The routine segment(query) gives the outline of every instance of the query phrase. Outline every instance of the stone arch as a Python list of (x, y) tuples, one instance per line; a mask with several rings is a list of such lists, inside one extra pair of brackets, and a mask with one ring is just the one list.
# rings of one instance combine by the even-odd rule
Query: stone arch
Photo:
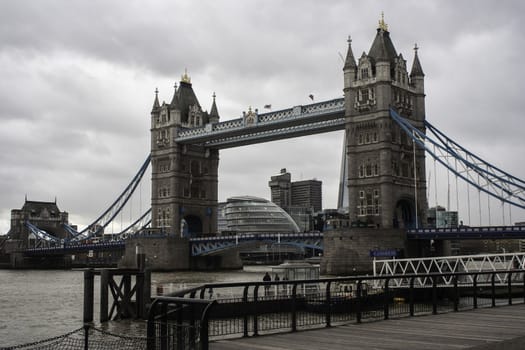
[(196, 237), (201, 235), (203, 231), (203, 226), (201, 218), (195, 215), (188, 215), (183, 218), (181, 225), (182, 235), (182, 236), (189, 237)]
[(397, 201), (394, 213), (393, 224), (393, 228), (403, 228), (403, 229), (415, 227), (416, 220), (415, 211), (415, 204), (413, 198), (403, 197)]

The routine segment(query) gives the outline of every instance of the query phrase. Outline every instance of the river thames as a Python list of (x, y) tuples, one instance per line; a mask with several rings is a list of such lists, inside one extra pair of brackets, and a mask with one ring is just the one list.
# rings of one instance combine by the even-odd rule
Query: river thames
[[(4, 347), (27, 343), (61, 335), (82, 327), (83, 297), (83, 270), (0, 270), (0, 347)], [(152, 273), (152, 295), (156, 295), (156, 287), (161, 284), (165, 293), (206, 283), (225, 282), (259, 281), (266, 271), (271, 271), (271, 266), (254, 266), (234, 271), (200, 272), (189, 271), (179, 272)], [(98, 320), (98, 279), (95, 279), (95, 319)], [(115, 321), (103, 326), (117, 332), (118, 326)]]

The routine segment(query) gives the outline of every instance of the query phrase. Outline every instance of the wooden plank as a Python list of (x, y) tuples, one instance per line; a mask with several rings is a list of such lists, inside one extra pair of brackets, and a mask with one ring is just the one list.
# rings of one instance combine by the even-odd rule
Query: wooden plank
[[(216, 341), (210, 343), (210, 349), (215, 350), (245, 349), (264, 350), (280, 350), (291, 349), (314, 350), (320, 349), (341, 350), (365, 349), (394, 350), (400, 349), (407, 350), (433, 350), (485, 348), (502, 349), (503, 344), (521, 344), (520, 339), (525, 339), (525, 330), (523, 326), (525, 319), (525, 304), (433, 315), (394, 319), (358, 324), (351, 324), (335, 327), (304, 331)], [(513, 350), (521, 347), (512, 347)]]

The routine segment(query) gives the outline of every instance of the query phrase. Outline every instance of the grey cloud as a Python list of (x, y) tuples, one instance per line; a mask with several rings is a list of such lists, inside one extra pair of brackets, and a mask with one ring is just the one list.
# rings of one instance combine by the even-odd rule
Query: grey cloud
[[(524, 45), (521, 26), (525, 3), (521, 1), (409, 1), (384, 3), (380, 1), (235, 1), (81, 1), (48, 0), (34, 1), (0, 2), (0, 157), (3, 166), (0, 170), (0, 234), (7, 229), (9, 209), (21, 206), (25, 192), (34, 200), (51, 200), (57, 195), (61, 209), (69, 211), (76, 224), (85, 225), (102, 211), (126, 185), (149, 151), (149, 116), (155, 87), (159, 87), (161, 100), (171, 101), (174, 83), (187, 67), (203, 109), (210, 109), (212, 92), (216, 92), (219, 111), (223, 119), (237, 118), (250, 106), (261, 109), (270, 102), (274, 110), (311, 102), (307, 96), (312, 92), (318, 101), (342, 96), (342, 64), (339, 54), (346, 55), (347, 35), (352, 35), (352, 46), (356, 57), (370, 48), (380, 14), (383, 9), (396, 48), (411, 66), (415, 41), (421, 47), (419, 54), (426, 76), (427, 118), (440, 129), (504, 168), (511, 168), (522, 178), (525, 168), (512, 158), (512, 153), (523, 150), (521, 94), (524, 79), (521, 60)], [(342, 133), (333, 133), (221, 151), (219, 190), (222, 201), (231, 195), (248, 194), (270, 197), (267, 180), (284, 166), (293, 172), (293, 178), (316, 177), (323, 182), (324, 206), (334, 207), (339, 178)]]

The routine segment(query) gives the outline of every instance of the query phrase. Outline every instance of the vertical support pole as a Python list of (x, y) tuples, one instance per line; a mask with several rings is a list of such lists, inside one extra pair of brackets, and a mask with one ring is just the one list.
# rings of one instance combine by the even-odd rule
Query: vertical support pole
[(216, 299), (209, 304), (205, 307), (204, 311), (203, 311), (200, 323), (201, 324), (200, 337), (201, 346), (200, 347), (201, 350), (209, 350), (209, 316), (211, 308), (217, 303)]
[(432, 312), (435, 316), (437, 313), (437, 278), (436, 276), (432, 276)]
[(155, 312), (157, 307), (158, 309), (158, 300), (154, 300), (156, 301), (152, 302), (148, 311), (147, 324), (147, 350), (156, 350), (156, 346), (155, 317)]
[[(249, 318), (248, 313), (245, 313), (244, 317), (243, 318), (243, 337), (248, 337), (248, 322)], [(248, 292), (249, 286), (246, 285), (244, 288), (243, 293), (243, 303), (246, 305), (248, 305)]]
[(493, 272), (491, 276), (491, 296), (492, 302), (491, 306), (494, 307), (496, 306), (496, 302), (495, 300), (496, 296), (495, 279), (495, 272)]
[(145, 269), (144, 272), (143, 288), (142, 301), (143, 314), (142, 318), (146, 318), (146, 317), (148, 313), (148, 308), (151, 303), (151, 270), (149, 269)]
[(453, 277), (453, 290), (454, 296), (453, 294), (454, 300), (454, 310), (456, 313), (459, 309), (459, 298), (458, 281), (458, 277), (459, 276), (455, 275)]
[(195, 315), (197, 311), (195, 309), (195, 305), (191, 303), (190, 308), (189, 326), (188, 335), (187, 333), (188, 338), (187, 343), (188, 341), (187, 347), (190, 349), (195, 349), (196, 341), (196, 328)]
[(328, 281), (326, 287), (326, 327), (331, 327), (331, 315), (332, 311), (331, 294), (331, 281)]
[(257, 336), (258, 334), (258, 312), (257, 308), (258, 298), (258, 293), (259, 285), (255, 285), (254, 290), (253, 304), (254, 308), (253, 313), (253, 336)]
[(137, 244), (135, 248), (136, 258), (136, 267), (139, 271), (143, 271), (145, 267), (145, 256), (143, 247), (139, 244)]
[(165, 301), (161, 305), (161, 306), (160, 337), (161, 343), (160, 349), (163, 350), (168, 350), (168, 344), (170, 340), (168, 336), (168, 315), (167, 317), (168, 311), (168, 305)]
[(123, 281), (123, 296), (121, 312), (122, 313), (121, 317), (124, 318), (128, 318), (132, 316), (129, 312), (130, 308), (131, 300), (131, 276), (129, 273), (125, 273), (122, 277)]
[(525, 303), (525, 272), (521, 272), (521, 273), (523, 280), (523, 284), (522, 288), (523, 292), (523, 303)]
[(507, 275), (507, 280), (508, 298), (508, 305), (512, 305), (512, 272), (509, 271)]
[(384, 290), (384, 296), (383, 300), (384, 306), (383, 304), (384, 310), (384, 318), (386, 321), (389, 317), (389, 283), (390, 279), (388, 277), (385, 281)]
[(137, 318), (143, 318), (144, 312), (144, 300), (143, 302), (144, 297), (143, 293), (144, 293), (144, 271), (140, 271), (136, 273), (135, 278), (135, 289), (136, 301), (135, 305), (136, 315)]
[(109, 274), (109, 270), (103, 268), (100, 275), (100, 313), (99, 318), (100, 316), (100, 322), (105, 322), (109, 320), (108, 307), (108, 300)]
[(414, 316), (414, 284), (415, 278), (414, 276), (410, 278), (409, 291), (409, 312), (410, 316)]
[(362, 281), (363, 280), (359, 279), (357, 284), (356, 293), (356, 321), (357, 323), (361, 323), (362, 313), (362, 299), (361, 295), (362, 293)]
[(478, 295), (477, 280), (478, 274), (474, 274), (473, 278), (473, 308), (476, 309), (478, 308)]
[(93, 322), (93, 317), (94, 295), (94, 274), (92, 269), (84, 270), (84, 296), (83, 319), (84, 323), (88, 323)]
[(88, 324), (84, 324), (84, 350), (88, 350), (89, 348), (89, 333), (90, 325)]
[(419, 230), (418, 211), (418, 203), (417, 182), (417, 176), (416, 155), (416, 149), (415, 134), (413, 130), (412, 132), (413, 156), (413, 160), (414, 164), (413, 163), (414, 173), (413, 171), (414, 179), (414, 188), (415, 208), (415, 228)]
[(185, 339), (185, 331), (186, 327), (183, 326), (183, 313), (185, 312), (185, 308), (183, 303), (179, 303), (181, 304), (177, 304), (176, 321), (176, 328), (175, 332), (176, 338), (176, 349), (179, 350), (183, 350), (186, 348)]
[(292, 320), (291, 331), (296, 333), (297, 329), (297, 289), (298, 285), (295, 281), (292, 287)]

